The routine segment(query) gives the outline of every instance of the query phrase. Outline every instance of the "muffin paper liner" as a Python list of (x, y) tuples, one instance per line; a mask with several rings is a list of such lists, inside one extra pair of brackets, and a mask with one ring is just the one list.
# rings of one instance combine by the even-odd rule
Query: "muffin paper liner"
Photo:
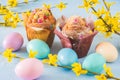
[(98, 32), (94, 30), (94, 27), (92, 19), (88, 18), (90, 19), (87, 19), (88, 21), (87, 25), (90, 25), (91, 27), (92, 33), (91, 33), (86, 36), (78, 37), (80, 38), (76, 40), (74, 39), (69, 38), (63, 35), (61, 31), (62, 31), (62, 29), (65, 24), (65, 16), (62, 16), (59, 20), (59, 25), (60, 31), (57, 30), (57, 28), (54, 32), (59, 38), (63, 47), (66, 48), (72, 48), (77, 54), (79, 58), (84, 57), (86, 56), (92, 43), (94, 37)]
[(98, 32), (93, 32), (93, 33), (85, 37), (81, 38), (78, 40), (73, 40), (69, 38), (68, 38), (63, 35), (62, 34), (60, 31), (56, 30), (53, 32), (58, 36), (61, 41), (62, 46), (65, 48), (72, 48), (77, 54), (79, 58), (84, 57), (86, 56), (88, 52), (94, 37), (97, 33)]

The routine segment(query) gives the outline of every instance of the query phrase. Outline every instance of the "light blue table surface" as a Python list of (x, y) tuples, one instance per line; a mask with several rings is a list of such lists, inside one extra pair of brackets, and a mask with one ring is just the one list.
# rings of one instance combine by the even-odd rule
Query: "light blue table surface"
[[(76, 77), (76, 76), (72, 71), (68, 71), (61, 69), (63, 68), (54, 67), (46, 65), (44, 65), (44, 73), (36, 80), (94, 80), (96, 79), (92, 76), (84, 75), (80, 75), (82, 76)], [(86, 13), (84, 9), (78, 9), (77, 6), (80, 5), (82, 0), (63, 0), (64, 2), (68, 3), (67, 8), (65, 9), (61, 12), (57, 9), (52, 9), (52, 11), (55, 17), (57, 18), (64, 14), (64, 15), (68, 17), (74, 15), (79, 15), (85, 17), (86, 17), (92, 14), (90, 14)], [(22, 50), (20, 50), (14, 53), (18, 53), (16, 54), (23, 57), (27, 57), (28, 53), (27, 55), (26, 49), (26, 45), (28, 42), (26, 35), (25, 30), (22, 24), (20, 24), (14, 29), (12, 28), (0, 27), (0, 52), (4, 51), (3, 50), (2, 43), (5, 36), (12, 32), (17, 32), (21, 33), (24, 38), (24, 43), (21, 49)], [(16, 65), (19, 61), (18, 59), (13, 60), (12, 63), (8, 63), (7, 60), (0, 55), (0, 80), (21, 80), (15, 74), (14, 70)], [(95, 52), (95, 46), (100, 42), (105, 41), (110, 42), (115, 45), (119, 52), (120, 53), (120, 36), (116, 35), (113, 35), (112, 38), (104, 38), (104, 36), (100, 33), (96, 35), (89, 51), (89, 54), (93, 52)], [(32, 9), (37, 8), (42, 6), (42, 3), (46, 3), (51, 4), (53, 5), (58, 3), (62, 0), (37, 0), (39, 1), (32, 3), (27, 4), (29, 5), (22, 4), (17, 7), (12, 9), (14, 11), (18, 11), (20, 12), (25, 11), (29, 9)], [(120, 54), (117, 60), (115, 62), (111, 63), (107, 63), (112, 69), (112, 71), (116, 77), (120, 77)], [(59, 40), (56, 36), (51, 50), (52, 53), (56, 53), (62, 48)], [(120, 0), (109, 0), (112, 1), (116, 1), (116, 5), (114, 5), (111, 9), (113, 15), (116, 11), (120, 11)], [(1, 3), (4, 4), (5, 4), (7, 0), (1, 0)], [(85, 59), (83, 58), (78, 60), (82, 63), (82, 61)], [(2, 17), (0, 17), (0, 20), (2, 20)], [(22, 2), (22, 0), (20, 0), (18, 1)]]

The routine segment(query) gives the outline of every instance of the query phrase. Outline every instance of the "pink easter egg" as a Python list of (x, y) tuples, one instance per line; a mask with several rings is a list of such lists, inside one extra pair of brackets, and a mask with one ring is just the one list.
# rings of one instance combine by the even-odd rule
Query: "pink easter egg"
[(16, 69), (15, 67), (15, 72), (17, 76), (23, 79), (28, 80), (32, 80), (37, 78), (42, 74), (43, 70), (43, 65), (41, 61), (37, 59), (33, 58), (29, 58), (27, 59), (26, 59), (17, 64)]
[(12, 33), (7, 35), (4, 40), (3, 43), (3, 45), (4, 49), (8, 49), (9, 48), (13, 49), (13, 51), (19, 50), (23, 44), (24, 40), (23, 42), (23, 38), (21, 34), (16, 32), (14, 32)]

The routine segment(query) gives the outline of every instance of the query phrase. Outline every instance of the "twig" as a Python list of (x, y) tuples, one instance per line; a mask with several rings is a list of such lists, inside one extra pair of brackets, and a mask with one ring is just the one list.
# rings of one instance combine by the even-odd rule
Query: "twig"
[(115, 32), (116, 34), (120, 36), (120, 33), (116, 31)]
[[(26, 2), (22, 2), (17, 4), (24, 4), (22, 3), (28, 4)], [(35, 2), (39, 0), (34, 0), (32, 1), (28, 1), (31, 2)]]
[(16, 58), (25, 59), (25, 58), (18, 56), (14, 57)]
[[(120, 80), (120, 79), (115, 77), (111, 77), (107, 75), (105, 75), (105, 77), (111, 79)], [(88, 72), (93, 74), (96, 75), (101, 75), (101, 74), (94, 72), (88, 71)]]
[(106, 8), (109, 13), (109, 14), (111, 17), (111, 13), (108, 11), (110, 11), (110, 7), (109, 9), (105, 1), (106, 0), (103, 0), (103, 2)]
[(66, 66), (62, 66), (58, 65), (58, 67), (67, 68), (68, 69), (72, 69), (72, 67)]
[(103, 0), (103, 2), (108, 12), (110, 10), (107, 5), (105, 1), (106, 0)]
[[(68, 66), (63, 66), (57, 65), (57, 67), (67, 68), (68, 69), (72, 69), (72, 67)], [(104, 75), (108, 78), (111, 79), (120, 80), (120, 79), (115, 77), (111, 77), (107, 75)], [(95, 72), (87, 71), (90, 73), (96, 75), (102, 75), (100, 74)], [(51, 66), (53, 66), (52, 64)]]
[[(22, 2), (21, 3), (17, 3), (19, 4), (17, 5), (22, 4), (24, 3), (25, 4), (28, 4), (26, 2)], [(39, 0), (34, 0), (32, 1), (27, 1), (30, 2), (35, 2)], [(8, 4), (8, 6), (9, 6), (9, 5)]]
[[(108, 31), (107, 32), (111, 31), (111, 29), (110, 25), (108, 25), (104, 19), (103, 20), (102, 16), (97, 17), (100, 19), (101, 19), (108, 28)], [(92, 6), (91, 8), (96, 14), (97, 12)]]

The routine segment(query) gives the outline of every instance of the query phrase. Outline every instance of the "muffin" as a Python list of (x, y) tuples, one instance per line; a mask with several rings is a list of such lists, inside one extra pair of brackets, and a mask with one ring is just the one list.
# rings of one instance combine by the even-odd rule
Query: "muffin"
[(94, 37), (97, 33), (98, 32), (94, 30), (94, 23), (90, 18), (86, 19), (79, 16), (72, 16), (69, 18), (68, 19), (63, 16), (59, 19), (58, 20), (58, 24), (59, 26), (61, 31), (55, 30), (54, 32), (60, 39), (63, 47), (67, 48), (71, 48), (76, 51), (77, 54), (79, 58), (86, 56), (88, 52)]
[(49, 46), (50, 47), (51, 47), (54, 39), (54, 31), (56, 23), (56, 20), (52, 14), (50, 10), (50, 9), (43, 7), (44, 8), (40, 8), (36, 9), (29, 14), (31, 15), (29, 15), (25, 13), (23, 13), (23, 18), (25, 27), (28, 40), (37, 39), (39, 39), (45, 41)]

